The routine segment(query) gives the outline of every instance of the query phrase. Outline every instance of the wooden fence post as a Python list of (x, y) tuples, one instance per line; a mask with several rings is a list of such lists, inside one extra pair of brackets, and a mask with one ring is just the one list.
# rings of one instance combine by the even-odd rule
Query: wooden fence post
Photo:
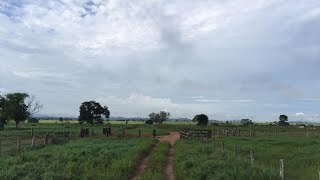
[(224, 151), (224, 142), (225, 141), (221, 140), (221, 146), (223, 153)]
[(31, 129), (31, 137), (33, 137), (34, 133), (34, 129), (32, 127)]
[(284, 171), (284, 159), (280, 159), (280, 176), (282, 180), (286, 179), (285, 178)]
[(250, 157), (251, 163), (253, 166), (254, 162), (254, 153), (251, 149), (250, 152)]
[(48, 145), (48, 134), (46, 133), (45, 135), (44, 144), (47, 145)]
[(21, 144), (20, 138), (18, 138), (17, 145), (17, 152), (19, 153), (20, 152), (20, 148)]
[(266, 130), (264, 130), (264, 135), (266, 135)]
[(156, 130), (154, 128), (153, 132), (153, 136), (156, 137)]
[(92, 135), (94, 135), (94, 129), (92, 129)]
[(32, 136), (32, 140), (31, 145), (32, 149), (35, 145), (35, 136)]
[(55, 142), (56, 138), (56, 136), (54, 132), (53, 134), (52, 141)]
[(277, 130), (275, 130), (275, 136), (277, 136)]
[(140, 138), (141, 136), (141, 129), (140, 128), (138, 133)]

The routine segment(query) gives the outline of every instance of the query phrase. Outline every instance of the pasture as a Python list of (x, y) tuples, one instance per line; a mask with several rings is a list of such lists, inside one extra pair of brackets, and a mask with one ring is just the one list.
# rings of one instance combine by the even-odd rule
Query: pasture
[[(65, 123), (48, 121), (42, 121), (38, 124), (21, 123), (19, 129), (15, 129), (14, 124), (7, 124), (4, 131), (0, 131), (0, 179), (81, 179), (103, 179), (132, 179), (143, 159), (147, 159), (144, 170), (137, 179), (168, 179), (166, 172), (168, 164), (168, 157), (170, 146), (167, 142), (159, 142), (160, 137), (166, 137), (171, 132), (179, 132), (185, 129), (205, 129), (211, 131), (212, 137), (208, 138), (200, 137), (178, 140), (174, 146), (173, 165), (174, 177), (179, 180), (190, 179), (280, 179), (280, 159), (284, 159), (284, 173), (285, 179), (319, 179), (320, 161), (320, 137), (318, 137), (318, 127), (308, 127), (299, 130), (296, 126), (285, 127), (260, 125), (248, 127), (243, 127), (238, 125), (228, 126), (211, 126), (199, 127), (193, 124), (177, 123), (169, 123), (154, 125), (149, 125), (134, 123), (122, 124), (118, 122), (101, 125), (93, 125), (73, 123), (69, 122)], [(80, 139), (79, 134), (80, 128), (87, 128), (89, 132), (88, 136)], [(108, 137), (102, 132), (102, 127), (111, 127), (112, 134)], [(240, 136), (233, 136), (229, 132), (236, 129)], [(31, 148), (33, 135), (35, 145)], [(47, 145), (45, 141), (46, 135), (48, 139)]]

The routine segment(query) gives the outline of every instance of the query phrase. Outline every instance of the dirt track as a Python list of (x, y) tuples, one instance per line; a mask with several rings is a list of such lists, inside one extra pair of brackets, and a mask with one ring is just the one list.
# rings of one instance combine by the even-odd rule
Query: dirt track
[(167, 159), (167, 164), (165, 169), (166, 177), (167, 180), (174, 180), (176, 179), (174, 174), (173, 165), (174, 150), (174, 146), (176, 142), (176, 141), (180, 139), (180, 137), (179, 133), (175, 132), (171, 132), (170, 135), (165, 136), (161, 136), (158, 138), (160, 142), (169, 142), (170, 144), (170, 146)]
[[(170, 132), (170, 134), (169, 135), (161, 136), (157, 136), (157, 138), (159, 141), (160, 142), (166, 142), (170, 143), (170, 146), (167, 159), (167, 163), (165, 168), (166, 178), (168, 180), (175, 180), (175, 177), (173, 169), (173, 164), (174, 150), (174, 146), (177, 140), (179, 140), (180, 136), (179, 133), (175, 132)], [(155, 148), (157, 148), (157, 145), (155, 145), (155, 146), (151, 148), (151, 150), (147, 153), (138, 166), (135, 173), (134, 174), (130, 179), (131, 180), (137, 180), (143, 173), (147, 166), (148, 161), (150, 156)]]

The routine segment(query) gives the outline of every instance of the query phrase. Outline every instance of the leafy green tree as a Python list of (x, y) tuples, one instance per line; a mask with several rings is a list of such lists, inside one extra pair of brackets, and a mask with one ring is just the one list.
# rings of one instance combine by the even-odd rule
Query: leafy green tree
[(146, 121), (145, 124), (149, 124), (149, 125), (153, 124), (153, 121), (149, 119), (149, 120)]
[(284, 115), (280, 115), (279, 118), (279, 120), (278, 125), (281, 126), (287, 126), (290, 124), (286, 121), (288, 121), (288, 116)]
[(151, 121), (155, 122), (159, 122), (160, 121), (160, 117), (159, 113), (155, 113), (153, 112), (149, 114), (149, 117)]
[(28, 94), (24, 93), (10, 93), (5, 95), (6, 102), (5, 105), (4, 110), (7, 117), (9, 119), (14, 121), (16, 125), (16, 128), (18, 128), (19, 123), (23, 122), (31, 116), (31, 114), (28, 110), (28, 107), (25, 102), (26, 98), (30, 97), (29, 96)]
[(7, 120), (7, 116), (5, 110), (6, 103), (6, 99), (2, 96), (0, 94), (0, 130), (3, 130), (4, 128), (5, 123), (6, 125)]
[(64, 119), (61, 117), (59, 119), (60, 122), (63, 122)]
[(155, 123), (162, 124), (163, 122), (168, 120), (170, 116), (170, 113), (165, 111), (160, 111), (159, 113), (155, 113), (153, 112), (150, 114), (149, 115), (150, 120), (151, 120)]
[(170, 112), (162, 111), (161, 110), (159, 114), (160, 118), (160, 122), (159, 123), (161, 124), (166, 121), (168, 121), (170, 116), (171, 116)]
[(35, 101), (35, 96), (30, 96), (26, 93), (9, 93), (5, 95), (0, 97), (0, 127), (4, 128), (3, 127), (4, 125), (8, 120), (12, 120), (16, 123), (16, 129), (20, 123), (32, 117), (33, 115), (41, 110), (42, 106), (40, 103)]
[(253, 125), (253, 124), (252, 120), (248, 119), (243, 119), (240, 121), (243, 126), (249, 126)]
[(200, 115), (197, 115), (194, 117), (192, 121), (195, 122), (197, 122), (197, 125), (207, 125), (209, 120), (207, 115), (203, 114), (198, 114)]
[(102, 114), (105, 118), (109, 118), (110, 114), (110, 112), (106, 106), (102, 107), (98, 102), (94, 101), (88, 101), (82, 103), (79, 109), (80, 109), (80, 114), (78, 120), (81, 123), (86, 122), (93, 125), (94, 123), (98, 124), (102, 124), (103, 123), (102, 118)]

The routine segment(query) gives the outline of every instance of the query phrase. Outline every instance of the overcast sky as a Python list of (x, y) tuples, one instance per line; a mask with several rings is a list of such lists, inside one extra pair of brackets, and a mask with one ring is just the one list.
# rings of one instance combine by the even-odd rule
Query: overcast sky
[(112, 116), (145, 117), (152, 111), (168, 110), (175, 117), (187, 117), (192, 118), (195, 114), (204, 113), (211, 119), (232, 119), (251, 118), (257, 121), (274, 121), (278, 119), (279, 114), (288, 114), (291, 120), (302, 120), (320, 121), (320, 0), (314, 0), (174, 0), (170, 1), (160, 0), (138, 0), (132, 1), (112, 0), (0, 0), (0, 93), (17, 92), (25, 92), (35, 95), (44, 106), (40, 114), (63, 116), (77, 116), (81, 102), (89, 100), (95, 100), (109, 107)]

